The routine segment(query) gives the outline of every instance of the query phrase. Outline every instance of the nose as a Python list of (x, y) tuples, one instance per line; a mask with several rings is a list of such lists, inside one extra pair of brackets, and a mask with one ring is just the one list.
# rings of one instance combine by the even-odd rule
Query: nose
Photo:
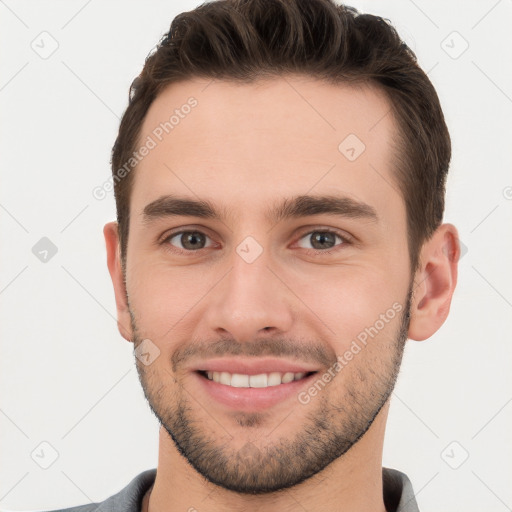
[(283, 276), (276, 276), (277, 272), (270, 270), (269, 261), (264, 250), (258, 259), (249, 263), (235, 253), (231, 259), (231, 268), (211, 295), (213, 299), (206, 309), (206, 320), (209, 331), (222, 336), (230, 335), (241, 343), (267, 334), (275, 336), (289, 331), (293, 323), (292, 292), (283, 282)]

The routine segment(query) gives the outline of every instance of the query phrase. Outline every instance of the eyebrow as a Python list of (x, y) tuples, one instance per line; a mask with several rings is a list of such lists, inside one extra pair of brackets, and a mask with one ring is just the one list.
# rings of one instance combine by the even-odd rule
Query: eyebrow
[[(277, 204), (265, 213), (265, 218), (269, 223), (274, 224), (286, 219), (312, 216), (322, 214), (358, 219), (364, 219), (378, 223), (377, 211), (371, 206), (346, 196), (328, 195), (302, 195), (290, 198), (285, 198), (281, 203)], [(157, 220), (165, 218), (180, 216), (188, 216), (221, 221), (229, 217), (228, 212), (225, 208), (217, 209), (214, 204), (207, 200), (200, 200), (172, 195), (164, 195), (145, 206), (141, 216), (143, 224), (148, 225)]]

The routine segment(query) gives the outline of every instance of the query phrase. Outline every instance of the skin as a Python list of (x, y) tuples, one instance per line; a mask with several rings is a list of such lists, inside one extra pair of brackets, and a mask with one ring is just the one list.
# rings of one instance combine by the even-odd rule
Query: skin
[[(411, 276), (407, 243), (405, 204), (393, 175), (395, 125), (386, 96), (373, 87), (332, 85), (298, 75), (241, 85), (224, 81), (190, 80), (168, 86), (153, 102), (142, 127), (141, 142), (192, 95), (199, 103), (137, 166), (131, 200), (125, 283), (121, 265), (116, 222), (104, 225), (108, 265), (115, 291), (119, 329), (123, 337), (136, 345), (149, 338), (161, 354), (147, 367), (136, 360), (140, 378), (152, 410), (161, 421), (157, 478), (143, 509), (156, 512), (198, 509), (212, 511), (309, 510), (385, 511), (382, 494), (382, 451), (389, 401), (406, 338), (422, 341), (436, 332), (447, 317), (456, 282), (459, 251), (457, 230), (450, 224), (442, 224), (421, 249), (419, 269)], [(213, 347), (225, 347), (227, 354), (264, 356), (263, 346), (271, 346), (287, 360), (315, 362), (321, 376), (364, 330), (395, 304), (402, 308), (327, 385), (305, 405), (293, 397), (261, 412), (232, 410), (206, 396), (191, 369), (198, 356), (214, 357)], [(268, 208), (284, 198), (306, 194), (340, 194), (372, 206), (379, 220), (323, 214), (271, 222), (264, 216)], [(144, 225), (142, 213), (145, 206), (166, 193), (211, 201), (227, 215), (221, 221), (191, 216), (163, 218)], [(207, 234), (207, 247), (186, 253), (179, 236), (158, 244), (180, 228)], [(353, 242), (336, 240), (313, 255), (312, 234), (327, 229), (336, 230)], [(337, 147), (352, 132), (366, 145), (358, 159), (350, 162)], [(248, 264), (235, 249), (249, 235), (264, 249), (260, 256)], [(183, 456), (170, 433), (186, 448)], [(283, 490), (268, 490), (281, 481)], [(311, 473), (318, 459), (326, 462)], [(324, 449), (330, 457), (314, 457)], [(200, 445), (202, 457), (192, 451)], [(177, 411), (186, 419), (180, 425)], [(285, 348), (293, 345), (294, 357)]]

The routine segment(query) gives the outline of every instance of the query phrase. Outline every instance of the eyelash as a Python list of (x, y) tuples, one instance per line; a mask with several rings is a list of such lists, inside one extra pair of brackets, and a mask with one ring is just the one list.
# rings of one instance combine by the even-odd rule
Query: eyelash
[[(330, 249), (304, 249), (308, 254), (319, 255), (331, 254), (336, 251), (341, 249), (342, 246), (347, 245), (351, 245), (354, 243), (354, 239), (345, 233), (342, 233), (334, 229), (322, 228), (324, 229), (318, 228), (302, 233), (298, 240), (302, 240), (306, 235), (310, 235), (313, 233), (320, 233), (333, 234), (342, 240), (343, 242)], [(203, 235), (208, 238), (210, 238), (207, 234), (197, 229), (190, 229), (186, 230), (182, 230), (170, 233), (159, 243), (167, 250), (175, 254), (181, 254), (192, 255), (195, 253), (199, 253), (203, 250), (210, 247), (194, 250), (190, 250), (180, 249), (171, 245), (169, 242), (172, 238), (185, 233), (198, 233)]]

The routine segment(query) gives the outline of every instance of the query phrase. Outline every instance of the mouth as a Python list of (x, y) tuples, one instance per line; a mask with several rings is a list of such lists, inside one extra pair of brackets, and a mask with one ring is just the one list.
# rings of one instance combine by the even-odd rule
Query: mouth
[(210, 381), (235, 388), (265, 388), (278, 386), (307, 378), (316, 373), (318, 371), (302, 372), (277, 372), (261, 373), (253, 375), (246, 374), (214, 371), (198, 370), (197, 373), (204, 378)]
[(202, 370), (197, 370), (192, 372), (201, 395), (207, 399), (206, 403), (211, 407), (221, 407), (228, 411), (253, 412), (266, 411), (274, 407), (292, 404), (296, 406), (304, 407), (298, 400), (299, 394), (305, 387), (311, 386), (319, 371), (295, 372), (274, 371), (254, 374), (232, 373), (224, 371)]

